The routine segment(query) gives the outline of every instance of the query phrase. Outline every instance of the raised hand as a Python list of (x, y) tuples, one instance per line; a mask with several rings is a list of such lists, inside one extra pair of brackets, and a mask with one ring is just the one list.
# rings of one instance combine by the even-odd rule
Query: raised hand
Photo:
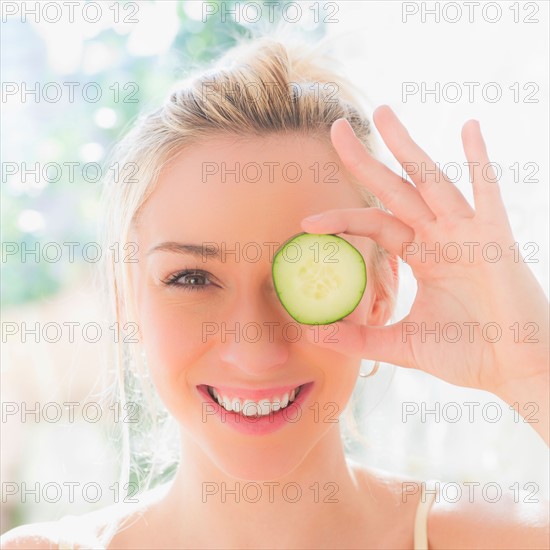
[[(463, 146), (469, 165), (475, 205), (475, 211), (457, 188), (437, 167), (433, 160), (417, 145), (389, 107), (383, 105), (374, 112), (374, 121), (386, 145), (408, 173), (414, 185), (371, 156), (354, 134), (348, 122), (342, 118), (333, 124), (331, 132), (332, 142), (346, 168), (370, 191), (377, 196), (391, 213), (375, 208), (327, 210), (319, 221), (302, 221), (302, 230), (313, 233), (344, 233), (371, 238), (391, 253), (401, 256), (409, 264), (418, 283), (417, 294), (409, 314), (399, 322), (385, 327), (360, 326), (347, 319), (338, 323), (337, 344), (318, 342), (337, 351), (424, 371), (453, 384), (482, 389), (503, 395), (515, 384), (547, 382), (549, 369), (548, 320), (548, 301), (541, 287), (521, 256), (514, 240), (497, 181), (489, 162), (479, 124), (471, 119), (462, 129)], [(439, 254), (421, 253), (439, 249)]]

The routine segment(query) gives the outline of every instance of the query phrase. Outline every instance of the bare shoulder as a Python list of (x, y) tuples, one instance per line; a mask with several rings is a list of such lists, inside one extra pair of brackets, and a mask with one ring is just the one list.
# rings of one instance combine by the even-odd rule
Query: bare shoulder
[(408, 509), (416, 509), (420, 499), (423, 481), (421, 480), (415, 480), (403, 474), (392, 472), (352, 461), (348, 461), (358, 481), (362, 485), (365, 492), (377, 501), (384, 501), (393, 507), (398, 507), (403, 510)]
[[(101, 524), (93, 520), (87, 513), (80, 516), (73, 516), (70, 524), (64, 521), (37, 522), (19, 526), (9, 531), (0, 537), (0, 550), (46, 549), (50, 550), (58, 549), (61, 543), (74, 549), (87, 548), (103, 548), (97, 536)], [(103, 509), (97, 512), (104, 512)]]
[[(505, 484), (492, 484), (492, 487), (482, 484), (451, 483), (440, 480), (437, 485), (438, 493), (428, 513), (427, 531), (430, 550), (473, 549), (550, 549), (549, 502), (529, 491), (515, 492)], [(383, 525), (388, 515), (394, 509), (393, 522), (397, 519), (410, 531), (421, 496), (421, 492), (424, 481), (411, 479), (403, 475), (368, 466), (353, 463), (354, 471), (365, 487), (365, 492), (375, 498), (383, 513), (378, 521)], [(462, 490), (458, 499), (456, 485)]]
[(527, 491), (516, 493), (503, 484), (494, 484), (483, 494), (484, 484), (470, 485), (471, 489), (463, 484), (457, 484), (462, 490), (461, 496), (453, 488), (446, 491), (444, 482), (440, 482), (440, 494), (433, 505), (429, 515), (428, 529), (430, 548), (434, 550), (452, 549), (458, 547), (466, 549), (550, 549), (549, 505), (548, 501), (534, 496)]
[[(22, 525), (7, 532), (0, 537), (0, 550), (46, 549), (50, 550), (57, 549), (61, 539), (75, 548), (101, 548), (100, 537), (110, 526), (114, 526), (116, 531), (127, 532), (128, 528), (140, 522), (147, 510), (163, 496), (166, 487), (163, 486), (142, 494), (136, 503), (123, 503), (115, 504), (63, 520), (43, 522)], [(124, 540), (125, 537), (117, 534), (119, 539)]]
[(41, 522), (39, 523), (27, 524), (15, 528), (3, 534), (0, 538), (0, 548), (3, 550), (22, 549), (49, 549), (54, 548), (57, 543), (57, 531), (55, 522)]
[(349, 461), (350, 466), (365, 503), (365, 509), (368, 516), (369, 528), (371, 540), (376, 540), (379, 548), (412, 548), (414, 527), (418, 505), (421, 497), (422, 481), (412, 479), (407, 475)]

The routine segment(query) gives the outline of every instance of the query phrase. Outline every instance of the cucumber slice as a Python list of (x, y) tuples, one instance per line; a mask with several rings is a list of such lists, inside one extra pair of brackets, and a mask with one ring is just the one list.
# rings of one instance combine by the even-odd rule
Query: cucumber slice
[(272, 276), (277, 295), (283, 306), (293, 319), (302, 324), (310, 325), (334, 323), (352, 313), (360, 302), (366, 289), (367, 277), (365, 262), (361, 253), (345, 239), (332, 234), (299, 233), (287, 240), (277, 251), (274, 257), (272, 267)]

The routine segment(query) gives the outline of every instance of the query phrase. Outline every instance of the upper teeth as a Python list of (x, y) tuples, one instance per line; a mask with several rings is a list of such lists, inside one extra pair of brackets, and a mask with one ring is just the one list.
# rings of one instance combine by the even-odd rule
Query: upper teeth
[(220, 394), (215, 388), (208, 386), (209, 392), (213, 394), (216, 400), (223, 408), (229, 412), (233, 411), (248, 416), (266, 416), (272, 412), (287, 407), (290, 403), (294, 401), (301, 388), (299, 387), (294, 389), (290, 392), (285, 393), (282, 397), (274, 397), (257, 401), (258, 402), (248, 399), (230, 398)]

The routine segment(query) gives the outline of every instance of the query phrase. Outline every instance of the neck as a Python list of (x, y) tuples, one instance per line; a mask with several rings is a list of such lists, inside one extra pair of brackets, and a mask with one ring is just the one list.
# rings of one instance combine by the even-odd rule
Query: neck
[(341, 540), (344, 532), (350, 529), (349, 520), (355, 514), (360, 514), (366, 503), (361, 501), (360, 487), (352, 469), (345, 456), (339, 426), (334, 424), (293, 470), (276, 479), (251, 481), (234, 477), (219, 469), (216, 465), (197, 443), (182, 432), (181, 461), (174, 481), (166, 496), (164, 509), (173, 517), (173, 524), (181, 527), (177, 539), (211, 547), (272, 548), (274, 543), (279, 547), (315, 547), (326, 546), (328, 536)]

